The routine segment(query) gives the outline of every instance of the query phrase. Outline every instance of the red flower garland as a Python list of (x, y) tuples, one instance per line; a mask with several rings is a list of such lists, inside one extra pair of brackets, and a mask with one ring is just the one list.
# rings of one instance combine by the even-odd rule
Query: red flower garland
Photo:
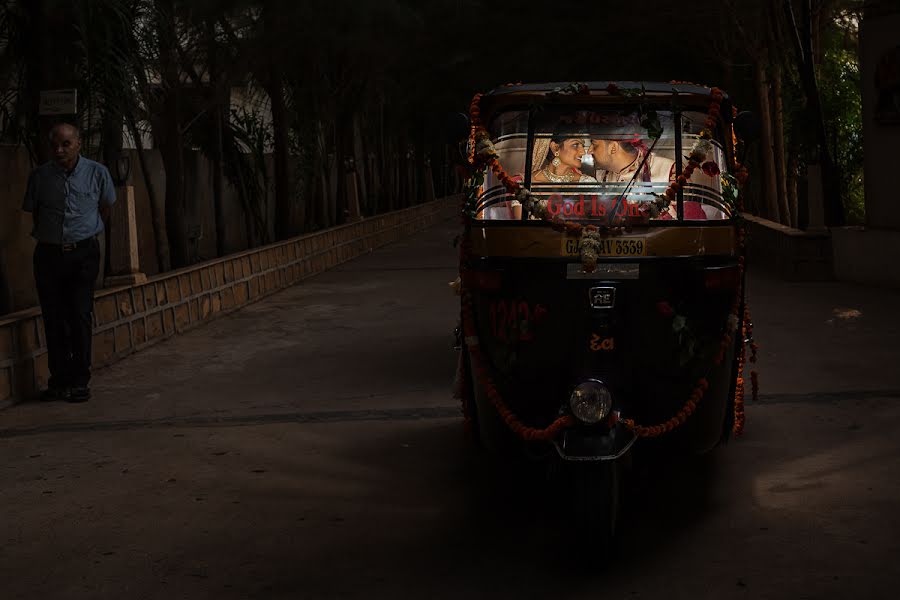
[[(525, 425), (507, 406), (491, 380), (478, 344), (473, 321), (471, 297), (469, 293), (464, 293), (462, 303), (463, 328), (466, 339), (466, 346), (471, 355), (474, 369), (479, 383), (485, 391), (489, 400), (508, 427), (521, 438), (527, 441), (548, 441), (554, 439), (560, 431), (575, 424), (574, 418), (568, 415), (560, 417), (547, 427), (539, 429)], [(467, 428), (471, 428), (471, 417), (467, 416), (466, 423)]]
[[(538, 429), (525, 425), (509, 410), (493, 383), (483, 363), (474, 328), (471, 295), (463, 293), (461, 317), (467, 347), (471, 353), (478, 382), (485, 390), (491, 403), (509, 428), (524, 440), (552, 440), (562, 430), (575, 424), (574, 418), (570, 416), (560, 417), (546, 428)], [(638, 437), (655, 437), (671, 431), (683, 424), (693, 413), (709, 386), (707, 378), (700, 378), (685, 404), (673, 417), (658, 425), (642, 427), (629, 418), (621, 422)], [(738, 367), (734, 403), (734, 434), (741, 435), (745, 424), (743, 370), (746, 347), (742, 341), (738, 355)], [(469, 163), (477, 169), (476, 141), (479, 135), (490, 136), (480, 121), (480, 106), (481, 94), (475, 94), (470, 105), (471, 127), (469, 141)], [(511, 195), (517, 196), (523, 187), (507, 174), (497, 158), (493, 156), (486, 163)], [(665, 196), (671, 202), (701, 164), (690, 158), (680, 176), (666, 188)], [(719, 88), (711, 88), (711, 101), (705, 125), (708, 130), (714, 128), (721, 111), (720, 105), (724, 96)], [(595, 226), (548, 218), (554, 227), (573, 234), (600, 230)], [(734, 340), (731, 331), (725, 331), (714, 364), (719, 367)], [(738, 243), (741, 254), (738, 258), (738, 277), (743, 281), (745, 233), (741, 227), (738, 233)], [(749, 178), (746, 167), (734, 160), (735, 176), (742, 189)], [(460, 245), (460, 272), (464, 270), (471, 246), (468, 239)], [(749, 308), (745, 306), (744, 321), (741, 334), (752, 338), (752, 325), (749, 319)], [(730, 315), (736, 318), (740, 307), (742, 288), (739, 284)], [(463, 405), (465, 424), (468, 431), (471, 425), (471, 406), (464, 398)], [(758, 382), (756, 371), (751, 371), (751, 378), (753, 399), (757, 400)], [(751, 362), (755, 364), (757, 345), (751, 341)], [(603, 233), (621, 234), (623, 228), (604, 228)], [(743, 212), (743, 194), (738, 194), (738, 211)], [(464, 222), (469, 225), (470, 217), (464, 216)]]
[[(701, 168), (701, 164), (697, 161), (690, 157), (681, 174), (677, 177), (675, 181), (671, 182), (664, 193), (666, 199), (669, 203), (676, 200), (678, 191), (682, 190), (697, 168)], [(706, 130), (712, 130), (715, 126), (721, 111), (721, 103), (724, 98), (723, 92), (718, 88), (713, 87), (710, 91), (711, 102), (707, 112), (707, 117), (704, 123)], [(701, 132), (701, 138), (707, 132)], [(668, 204), (663, 208), (664, 210), (668, 208)]]

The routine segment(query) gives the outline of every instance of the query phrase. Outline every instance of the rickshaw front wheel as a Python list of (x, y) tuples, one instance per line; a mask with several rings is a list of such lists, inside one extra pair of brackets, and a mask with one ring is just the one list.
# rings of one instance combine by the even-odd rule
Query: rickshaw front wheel
[(599, 555), (606, 557), (610, 555), (619, 520), (621, 503), (620, 466), (616, 460), (597, 462), (580, 462), (572, 464), (573, 488), (573, 508), (572, 515), (575, 521), (574, 531), (582, 538), (581, 543), (592, 557)]
[[(474, 404), (471, 416), (473, 435), (478, 445), (488, 453), (498, 458), (512, 459), (520, 455), (516, 451), (521, 442), (502, 420), (496, 410), (490, 403), (484, 390), (474, 378), (470, 378), (471, 384), (471, 397)], [(474, 373), (471, 356), (466, 352), (465, 361), (470, 373)]]

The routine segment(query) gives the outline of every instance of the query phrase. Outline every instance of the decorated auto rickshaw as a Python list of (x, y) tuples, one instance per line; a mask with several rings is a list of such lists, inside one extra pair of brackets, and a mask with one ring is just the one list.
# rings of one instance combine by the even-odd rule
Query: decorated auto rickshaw
[(457, 291), (461, 298), (458, 388), (467, 425), (478, 443), (502, 458), (529, 456), (570, 475), (576, 521), (591, 531), (596, 542), (609, 544), (616, 532), (621, 498), (620, 476), (624, 464), (641, 444), (704, 454), (743, 429), (744, 359), (755, 361), (755, 345), (745, 299), (745, 259), (740, 190), (748, 174), (736, 157), (743, 119), (723, 90), (683, 83), (597, 82), (584, 84), (507, 85), (472, 99), (469, 117), (468, 161), (471, 175), (465, 193)]

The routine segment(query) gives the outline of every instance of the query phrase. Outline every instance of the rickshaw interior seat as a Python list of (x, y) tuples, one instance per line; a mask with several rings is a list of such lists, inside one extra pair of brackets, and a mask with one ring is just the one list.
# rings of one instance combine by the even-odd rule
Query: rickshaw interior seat
[(706, 215), (706, 220), (725, 220), (728, 218), (724, 211), (714, 206), (708, 205), (702, 205), (702, 209)]

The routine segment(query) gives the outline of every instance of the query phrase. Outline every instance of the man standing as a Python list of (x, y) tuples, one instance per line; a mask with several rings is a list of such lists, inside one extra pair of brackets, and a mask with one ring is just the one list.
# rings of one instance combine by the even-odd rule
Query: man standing
[(80, 156), (81, 143), (79, 130), (69, 123), (55, 125), (50, 134), (52, 161), (38, 167), (30, 175), (22, 210), (33, 213), (33, 236), (37, 241), (33, 262), (35, 279), (45, 328), (50, 376), (48, 388), (40, 397), (44, 400), (64, 399), (72, 402), (84, 402), (90, 398), (89, 383), (90, 378), (94, 284), (99, 272), (100, 251), (97, 236), (103, 229), (103, 222), (115, 200), (115, 187), (106, 166)]

